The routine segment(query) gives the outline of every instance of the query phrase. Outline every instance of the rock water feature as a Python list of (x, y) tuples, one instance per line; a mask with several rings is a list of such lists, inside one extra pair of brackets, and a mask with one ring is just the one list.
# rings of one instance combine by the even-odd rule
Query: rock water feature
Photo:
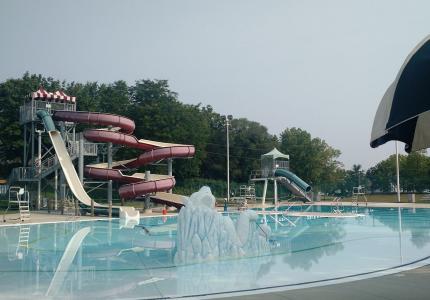
[(270, 253), (269, 237), (271, 232), (269, 227), (265, 224), (261, 224), (257, 223), (258, 216), (256, 212), (251, 210), (244, 211), (240, 213), (235, 221), (228, 215), (223, 215), (218, 213), (215, 208), (215, 197), (213, 196), (209, 187), (202, 187), (199, 191), (184, 199), (185, 207), (182, 208), (178, 216), (177, 238), (176, 245), (175, 264), (182, 264), (193, 263), (212, 260), (264, 255)]

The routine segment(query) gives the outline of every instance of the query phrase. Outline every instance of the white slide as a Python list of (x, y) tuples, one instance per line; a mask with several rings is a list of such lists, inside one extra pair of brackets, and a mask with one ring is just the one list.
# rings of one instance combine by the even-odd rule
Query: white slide
[(90, 227), (84, 227), (74, 234), (74, 235), (70, 240), (58, 265), (55, 272), (47, 291), (45, 295), (48, 296), (55, 296), (58, 292), (62, 285), (69, 270), (70, 266), (74, 259), (78, 250), (80, 249), (82, 243), (86, 236), (90, 233), (91, 229)]
[[(91, 199), (84, 189), (80, 181), (65, 145), (60, 133), (54, 129), (53, 131), (48, 131), (57, 156), (68, 184), (70, 188), (74, 195), (79, 201), (87, 206), (91, 207)], [(120, 206), (113, 206), (112, 208), (119, 209), (119, 214), (120, 218), (131, 219), (135, 219), (139, 224), (140, 214), (134, 207)], [(109, 209), (107, 205), (99, 204), (94, 201), (94, 207), (103, 208)]]

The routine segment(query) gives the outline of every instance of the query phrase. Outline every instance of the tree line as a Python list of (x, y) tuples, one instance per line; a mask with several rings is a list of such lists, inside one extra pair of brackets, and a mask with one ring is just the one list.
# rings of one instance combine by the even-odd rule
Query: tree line
[[(225, 116), (218, 113), (209, 105), (182, 103), (178, 94), (171, 90), (166, 80), (138, 80), (132, 85), (120, 80), (110, 83), (87, 82), (85, 83), (61, 81), (40, 75), (25, 73), (21, 78), (9, 79), (0, 83), (0, 124), (2, 131), (0, 138), (0, 178), (6, 178), (13, 167), (22, 165), (22, 149), (23, 145), (22, 128), (19, 123), (19, 109), (29, 93), (42, 86), (49, 91), (62, 90), (68, 94), (77, 97), (77, 110), (119, 114), (133, 119), (136, 124), (135, 135), (139, 138), (168, 142), (196, 145), (196, 156), (191, 159), (179, 159), (174, 161), (174, 174), (180, 187), (192, 182), (197, 184), (208, 182), (220, 187), (218, 194), (224, 193), (224, 183), (226, 175), (226, 135)], [(231, 119), (230, 136), (230, 174), (232, 181), (238, 184), (247, 183), (251, 171), (260, 169), (260, 156), (276, 147), (282, 152), (289, 154), (291, 170), (318, 190), (328, 193), (349, 193), (356, 184), (357, 175), (373, 190), (388, 190), (391, 172), (387, 163), (382, 162), (363, 174), (364, 170), (345, 170), (338, 159), (341, 153), (322, 140), (299, 128), (286, 128), (279, 136), (270, 134), (265, 126), (254, 121), (239, 117)], [(424, 154), (416, 154), (400, 159), (404, 165), (415, 169), (423, 167), (428, 159)], [(125, 159), (137, 156), (140, 151), (120, 147), (114, 159)], [(409, 184), (408, 188), (421, 188), (428, 183), (423, 179), (419, 184), (415, 182)], [(161, 166), (150, 166), (151, 171), (156, 172), (165, 167)], [(79, 129), (83, 129), (85, 125), (79, 125)], [(423, 175), (429, 177), (426, 170)]]

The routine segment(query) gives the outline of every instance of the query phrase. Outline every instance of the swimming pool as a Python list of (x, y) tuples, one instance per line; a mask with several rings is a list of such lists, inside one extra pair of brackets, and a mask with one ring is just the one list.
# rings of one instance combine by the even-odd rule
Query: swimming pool
[[(142, 218), (138, 227), (122, 228), (118, 220), (106, 221), (88, 221), (0, 227), (0, 299), (56, 298), (77, 299), (123, 298), (130, 299), (160, 298), (193, 296), (202, 297), (220, 296), (230, 292), (259, 293), (269, 290), (274, 291), (346, 281), (378, 276), (427, 263), (430, 252), (430, 209), (370, 208), (359, 208), (362, 217), (352, 218), (287, 217), (280, 215), (259, 216), (259, 222), (266, 222), (273, 229), (270, 239), (271, 255), (220, 260), (176, 266), (174, 262), (176, 231), (176, 217), (162, 217)], [(313, 206), (312, 211), (326, 211), (332, 208)]]

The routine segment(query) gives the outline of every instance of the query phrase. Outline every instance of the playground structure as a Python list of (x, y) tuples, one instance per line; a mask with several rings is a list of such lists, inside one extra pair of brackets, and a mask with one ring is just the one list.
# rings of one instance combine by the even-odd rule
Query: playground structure
[(311, 188), (309, 185), (289, 170), (289, 155), (281, 153), (280, 151), (275, 148), (273, 150), (261, 156), (261, 169), (251, 173), (250, 180), (253, 184), (260, 182), (264, 182), (263, 193), (261, 198), (263, 206), (265, 203), (269, 182), (273, 182), (274, 196), (274, 200), (275, 206), (278, 202), (278, 183), (285, 185), (288, 190), (294, 195), (306, 202), (312, 201), (310, 196)]
[[(98, 214), (121, 215), (121, 212), (133, 215), (134, 208), (112, 207), (112, 181), (117, 181), (125, 184), (120, 187), (119, 192), (121, 200), (138, 198), (144, 197), (146, 207), (150, 200), (179, 208), (182, 206), (181, 199), (178, 195), (171, 194), (171, 190), (175, 184), (173, 175), (172, 162), (174, 158), (193, 157), (195, 150), (193, 145), (170, 144), (146, 140), (139, 140), (131, 134), (135, 127), (134, 122), (128, 118), (116, 115), (103, 113), (81, 112), (76, 111), (76, 98), (68, 96), (61, 92), (50, 93), (41, 88), (37, 91), (30, 94), (29, 98), (20, 109), (20, 122), (23, 126), (24, 138), (23, 166), (13, 169), (7, 184), (23, 185), (26, 191), (31, 191), (27, 199), (38, 210), (42, 208), (64, 212), (64, 208), (69, 199), (74, 199), (67, 192), (71, 191), (73, 195), (79, 202), (80, 211), (84, 213)], [(112, 161), (113, 151), (113, 144), (139, 149), (145, 152), (134, 159), (116, 162)], [(91, 199), (83, 187), (93, 184), (107, 184), (107, 198), (109, 205), (98, 204)], [(146, 165), (160, 162), (167, 159), (168, 175), (162, 175), (152, 174), (148, 171), (129, 175), (125, 173)], [(51, 180), (47, 180), (54, 172), (54, 197), (53, 202), (43, 201), (42, 196), (42, 179), (49, 185)], [(104, 151), (107, 155), (107, 163), (98, 163), (84, 167), (84, 160), (85, 156), (96, 158)], [(105, 129), (88, 129), (81, 133), (76, 133), (76, 127), (78, 123), (107, 126)], [(78, 173), (74, 168), (73, 163), (76, 159), (78, 163)], [(50, 136), (51, 144), (44, 136)], [(36, 182), (37, 189), (33, 188)]]

